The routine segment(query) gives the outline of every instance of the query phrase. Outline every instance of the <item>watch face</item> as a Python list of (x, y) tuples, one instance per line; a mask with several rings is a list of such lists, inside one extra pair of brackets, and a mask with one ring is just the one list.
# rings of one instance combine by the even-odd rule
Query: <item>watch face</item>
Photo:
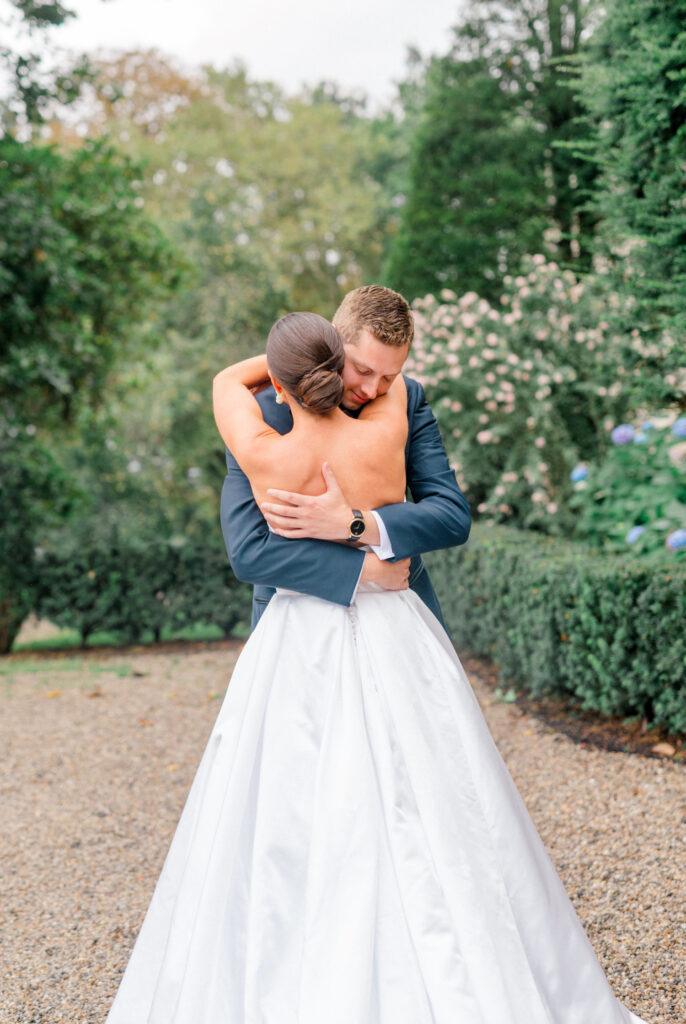
[(354, 519), (350, 525), (350, 533), (355, 537), (359, 537), (364, 533), (365, 529), (365, 523), (363, 519)]

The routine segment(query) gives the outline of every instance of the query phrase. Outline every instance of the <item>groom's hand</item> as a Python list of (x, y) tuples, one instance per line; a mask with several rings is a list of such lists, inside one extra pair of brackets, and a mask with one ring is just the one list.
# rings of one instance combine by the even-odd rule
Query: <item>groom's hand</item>
[(360, 577), (360, 582), (372, 582), (388, 590), (403, 590), (409, 588), (410, 558), (403, 559), (396, 562), (382, 561), (373, 552), (367, 552)]
[[(335, 541), (347, 541), (352, 514), (352, 508), (342, 491), (329, 464), (324, 462), (322, 470), (326, 490), (320, 495), (308, 495), (268, 488), (267, 494), (276, 501), (265, 502), (260, 506), (262, 513), (274, 532), (283, 537), (294, 539), (305, 538)], [(366, 529), (361, 541), (374, 545), (380, 542), (378, 526), (373, 516), (365, 514)]]

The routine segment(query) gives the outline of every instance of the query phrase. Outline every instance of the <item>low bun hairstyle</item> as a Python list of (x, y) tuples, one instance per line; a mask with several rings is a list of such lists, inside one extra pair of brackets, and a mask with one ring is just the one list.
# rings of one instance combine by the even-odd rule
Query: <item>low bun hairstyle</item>
[(266, 352), (269, 371), (288, 393), (304, 408), (316, 414), (323, 415), (340, 405), (345, 389), (341, 375), (345, 359), (343, 344), (337, 330), (326, 320), (317, 314), (305, 312), (288, 313), (274, 324), (268, 337)]

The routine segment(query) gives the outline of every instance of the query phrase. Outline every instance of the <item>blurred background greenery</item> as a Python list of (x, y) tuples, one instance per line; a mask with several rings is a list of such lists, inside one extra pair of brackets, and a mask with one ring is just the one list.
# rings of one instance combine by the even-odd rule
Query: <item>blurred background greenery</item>
[(409, 51), (405, 77), (387, 109), (374, 111), (330, 81), (290, 95), (273, 82), (252, 80), (243, 67), (185, 69), (156, 52), (121, 53), (106, 60), (82, 59), (59, 71), (46, 69), (30, 41), (71, 16), (56, 0), (10, 0), (13, 15), (32, 30), (23, 49), (0, 48), (4, 88), (0, 117), (0, 650), (9, 650), (25, 617), (33, 611), (88, 637), (104, 627), (124, 639), (162, 636), (203, 623), (227, 632), (246, 622), (249, 593), (228, 568), (217, 520), (225, 458), (211, 416), (210, 379), (226, 363), (261, 350), (272, 321), (287, 310), (310, 309), (330, 317), (345, 291), (369, 281), (389, 284), (415, 302), (418, 337), (408, 369), (423, 381), (476, 518), (679, 565), (686, 545), (684, 412), (686, 408), (686, 0), (489, 0), (468, 3), (440, 56)]

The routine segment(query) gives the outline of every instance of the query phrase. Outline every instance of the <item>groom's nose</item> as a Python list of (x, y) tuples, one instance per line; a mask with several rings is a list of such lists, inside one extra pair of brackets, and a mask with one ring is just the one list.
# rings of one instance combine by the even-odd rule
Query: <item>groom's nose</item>
[(369, 400), (373, 400), (377, 396), (379, 383), (378, 379), (372, 379), (366, 379), (360, 389), (361, 393)]

